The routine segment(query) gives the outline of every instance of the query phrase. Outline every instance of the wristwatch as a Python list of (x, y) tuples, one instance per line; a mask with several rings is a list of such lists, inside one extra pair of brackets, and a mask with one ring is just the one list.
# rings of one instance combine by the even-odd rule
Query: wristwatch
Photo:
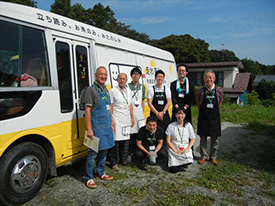
[(166, 111), (163, 111), (164, 114), (166, 114)]

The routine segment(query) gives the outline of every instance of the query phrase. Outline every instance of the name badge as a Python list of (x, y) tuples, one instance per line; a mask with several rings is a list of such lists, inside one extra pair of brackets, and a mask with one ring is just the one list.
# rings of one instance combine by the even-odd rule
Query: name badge
[(149, 150), (152, 151), (156, 150), (155, 149), (155, 145), (151, 146), (149, 146)]
[(109, 110), (110, 110), (110, 105), (106, 105), (106, 109)]
[(184, 98), (184, 94), (180, 93), (179, 93), (178, 97), (183, 98)]
[(158, 100), (158, 105), (163, 105), (164, 104), (164, 100)]
[(213, 109), (213, 104), (207, 104), (207, 108), (212, 109)]

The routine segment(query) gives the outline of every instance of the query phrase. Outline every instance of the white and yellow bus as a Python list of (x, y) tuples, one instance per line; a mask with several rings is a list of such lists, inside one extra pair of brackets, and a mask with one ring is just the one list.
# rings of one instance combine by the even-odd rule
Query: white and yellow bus
[(43, 184), (47, 175), (56, 175), (56, 168), (70, 163), (85, 156), (87, 152), (87, 147), (83, 146), (83, 140), (85, 128), (84, 108), (81, 102), (82, 92), (93, 82), (95, 69), (99, 66), (105, 66), (109, 72), (107, 84), (108, 90), (117, 84), (116, 79), (118, 74), (123, 72), (130, 76), (130, 70), (137, 65), (142, 71), (141, 82), (148, 86), (152, 86), (155, 82), (154, 77), (155, 71), (162, 69), (166, 74), (166, 85), (177, 78), (175, 61), (172, 54), (162, 50), (77, 21), (45, 11), (12, 3), (0, 2), (0, 157), (0, 199), (7, 204), (18, 204), (26, 202), (35, 196)]

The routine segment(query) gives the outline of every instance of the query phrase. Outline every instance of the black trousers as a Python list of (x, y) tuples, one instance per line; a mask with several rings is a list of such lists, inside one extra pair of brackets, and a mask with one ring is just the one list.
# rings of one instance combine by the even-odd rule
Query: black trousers
[[(142, 160), (148, 157), (148, 155), (144, 152), (142, 151), (138, 148), (136, 148), (134, 153), (135, 157), (141, 161)], [(158, 151), (157, 156), (157, 161), (159, 161), (164, 158), (167, 157), (167, 152), (163, 147)]]

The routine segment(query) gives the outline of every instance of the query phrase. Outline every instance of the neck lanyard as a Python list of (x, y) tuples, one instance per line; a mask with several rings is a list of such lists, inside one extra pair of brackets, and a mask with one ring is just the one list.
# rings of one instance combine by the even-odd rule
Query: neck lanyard
[(212, 103), (212, 102), (215, 97), (215, 90), (212, 91), (214, 92), (210, 95), (212, 96), (208, 95), (210, 93), (207, 91), (206, 97), (209, 101), (211, 105)]
[[(95, 84), (96, 87), (98, 91), (102, 96), (102, 97), (105, 101), (108, 106), (109, 102), (108, 104), (108, 97), (107, 99), (108, 96), (106, 92), (104, 93), (102, 92), (98, 85)], [(106, 96), (105, 97), (105, 95), (106, 95)]]
[[(140, 85), (139, 82), (136, 90), (132, 97), (133, 98), (134, 96), (137, 101), (138, 99), (138, 92), (140, 88)], [(135, 86), (134, 87), (135, 89)]]
[[(160, 93), (159, 91), (157, 92), (155, 88), (155, 91), (154, 91), (156, 94), (156, 98), (160, 98), (163, 99), (164, 95), (165, 90), (164, 92), (165, 87), (164, 89), (163, 87), (163, 89)], [(156, 87), (157, 88), (159, 89), (160, 88)]]
[(179, 124), (177, 127), (178, 133), (180, 137), (181, 141), (181, 144), (183, 144), (183, 135), (180, 131)]
[[(120, 88), (121, 93), (123, 97), (126, 102), (126, 104), (128, 104), (128, 101), (127, 98), (125, 97), (123, 90)], [(125, 88), (126, 89), (126, 88)], [(126, 91), (127, 91), (127, 90)]]
[[(146, 134), (147, 134), (147, 140), (150, 141), (151, 145), (153, 145), (155, 140), (156, 140), (155, 135), (156, 135), (156, 130), (154, 131), (153, 135), (150, 135), (147, 129), (147, 133)], [(150, 136), (152, 136), (150, 137)], [(151, 137), (153, 137), (151, 138)]]
[(178, 78), (177, 83), (176, 89), (178, 93), (180, 93), (186, 91), (186, 82), (185, 80), (185, 84), (184, 84), (182, 89), (181, 87), (182, 84), (180, 84), (180, 78), (179, 80)]

